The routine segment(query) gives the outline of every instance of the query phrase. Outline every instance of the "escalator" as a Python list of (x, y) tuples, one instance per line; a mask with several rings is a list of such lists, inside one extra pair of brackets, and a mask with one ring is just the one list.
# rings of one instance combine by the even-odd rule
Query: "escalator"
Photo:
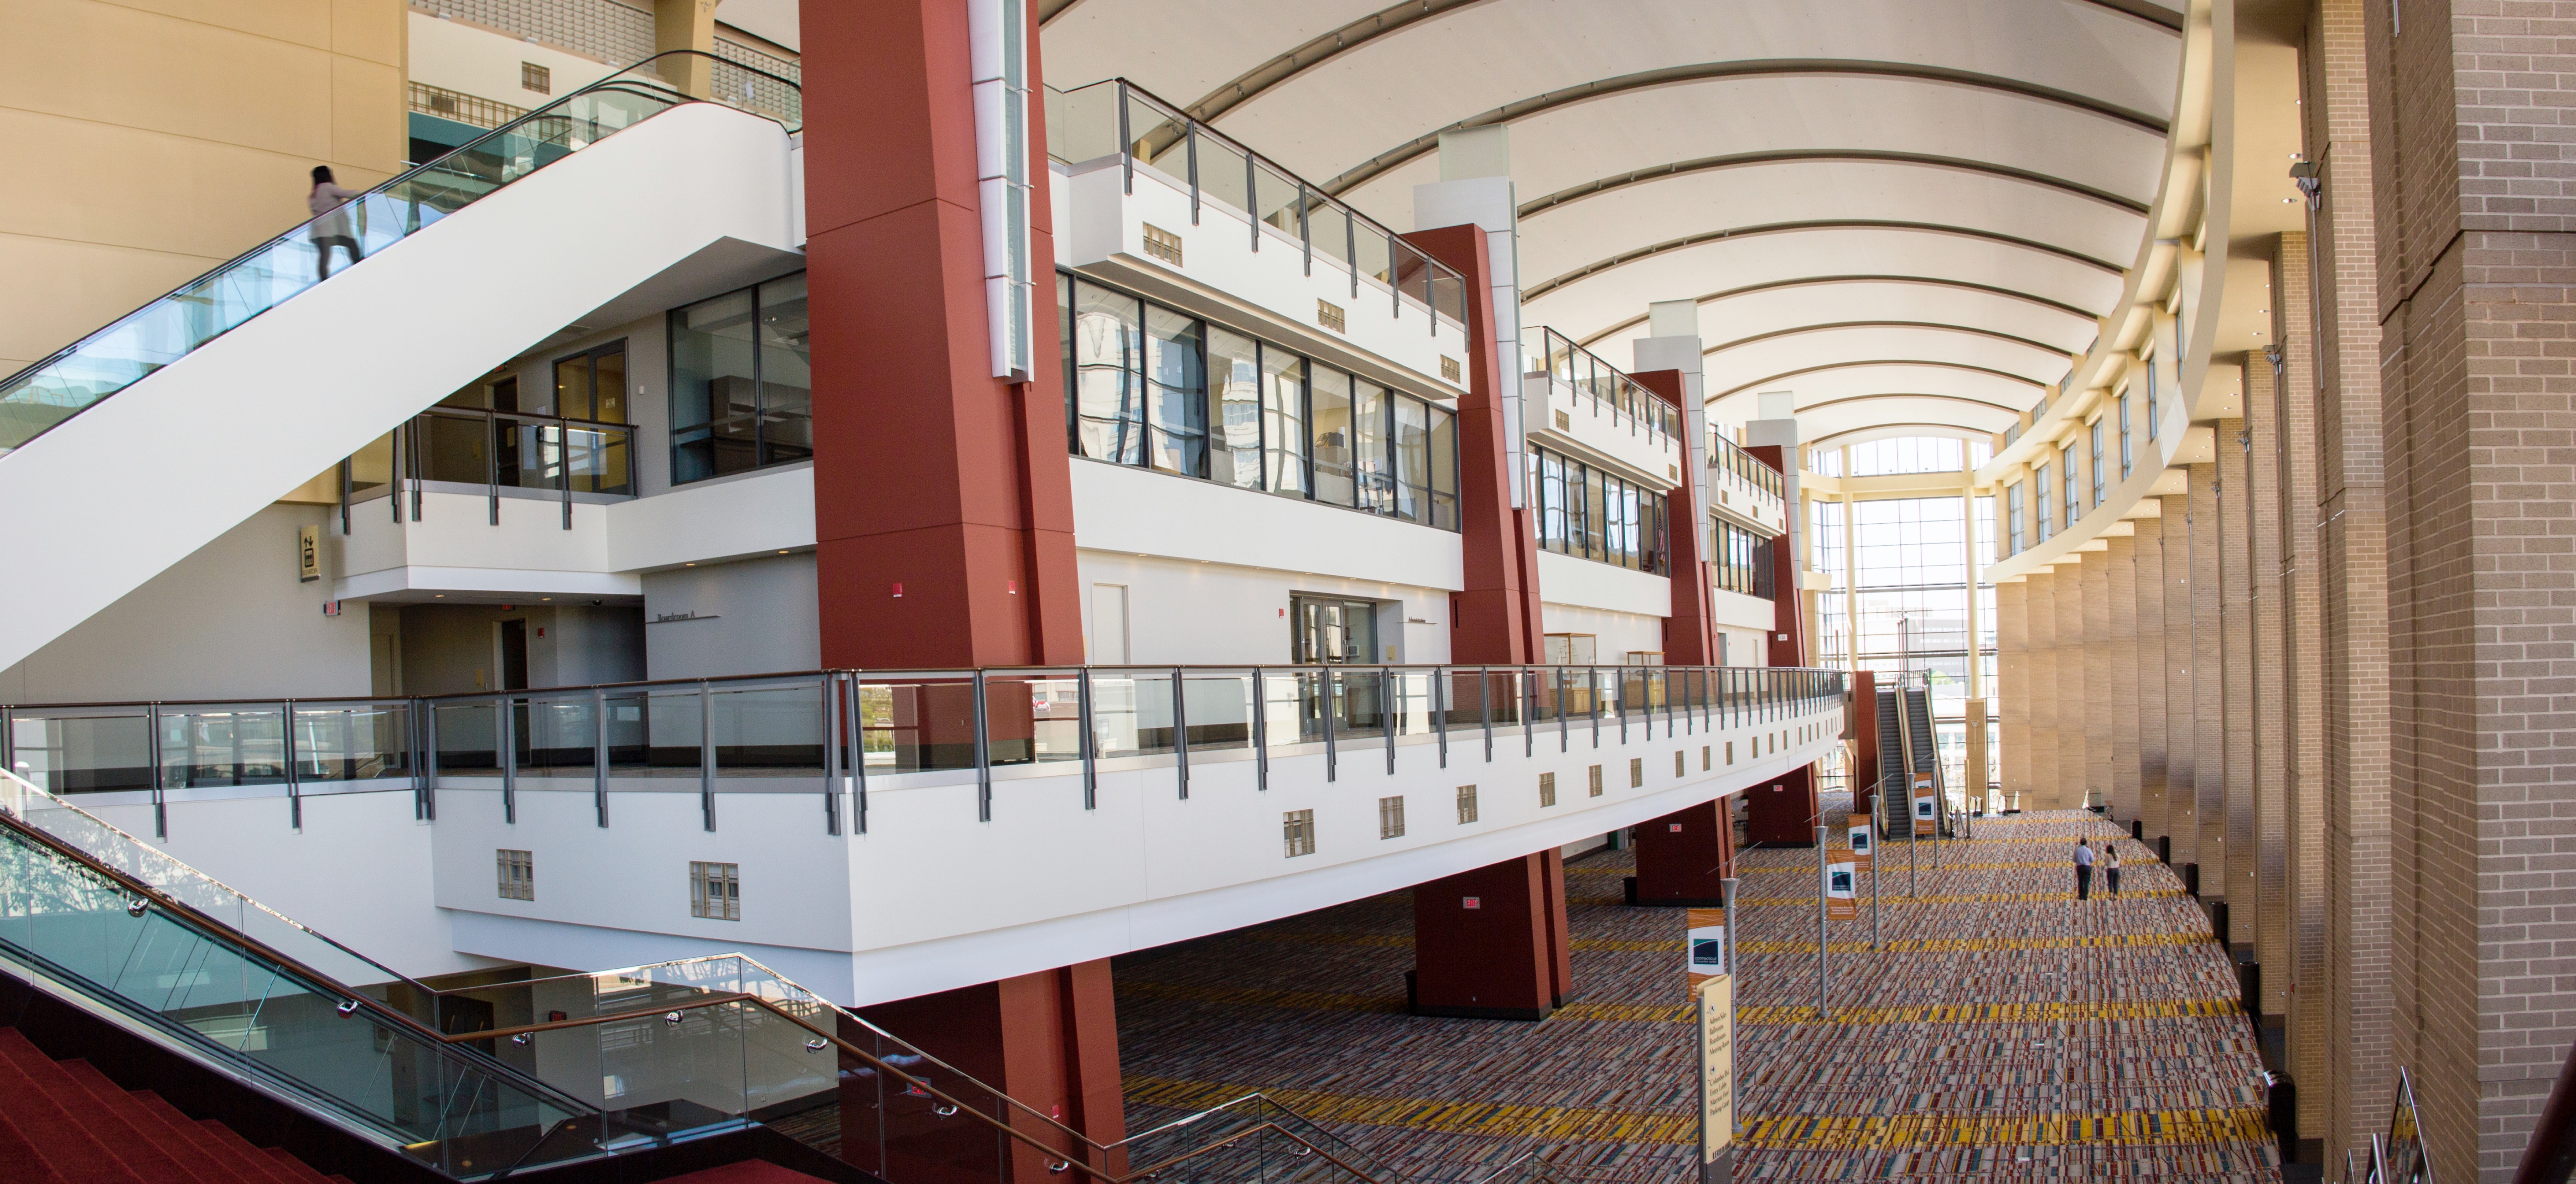
[(1879, 732), (1877, 748), (1879, 764), (1876, 833), (1883, 837), (1910, 837), (1908, 793), (1909, 778), (1899, 701), (1900, 691), (1894, 688), (1876, 690), (1878, 701), (1874, 714)]
[[(684, 96), (658, 72), (668, 53), (608, 77), (376, 187), (331, 215), (352, 225), (366, 259), (319, 280), (309, 223), (268, 242), (0, 382), (0, 505), (43, 509), (0, 516), (0, 553), (25, 566), (48, 559), (43, 578), (11, 581), (12, 612), (0, 618), (0, 669), (11, 665), (472, 379), (684, 263), (739, 243), (780, 253), (799, 249), (792, 110), (759, 113)], [(727, 78), (756, 72), (713, 58), (717, 93), (752, 93)]]
[(1929, 687), (1906, 687), (1902, 692), (1905, 704), (1905, 728), (1907, 735), (1906, 761), (1911, 779), (1930, 778), (1936, 830), (1945, 836), (1951, 832), (1944, 774), (1937, 747), (1937, 736), (1932, 719)]

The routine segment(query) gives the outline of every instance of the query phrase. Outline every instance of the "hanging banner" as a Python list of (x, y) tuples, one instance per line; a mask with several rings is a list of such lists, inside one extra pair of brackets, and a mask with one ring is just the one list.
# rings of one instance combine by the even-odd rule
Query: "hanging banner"
[(298, 577), (300, 582), (315, 582), (321, 578), (320, 551), (320, 527), (312, 525), (306, 525), (299, 528), (298, 541)]
[(1686, 941), (1688, 989), (1695, 998), (1706, 982), (1729, 973), (1725, 909), (1694, 908), (1686, 910)]
[(1858, 915), (1855, 896), (1856, 864), (1849, 862), (1830, 863), (1826, 869), (1826, 916), (1829, 921), (1852, 920)]
[(1934, 836), (1937, 818), (1932, 777), (1927, 774), (1915, 777), (1912, 787), (1912, 799), (1914, 823), (1914, 834), (1918, 837), (1929, 837)]
[(1866, 823), (1849, 827), (1849, 841), (1852, 852), (1852, 863), (1858, 873), (1870, 872), (1874, 858), (1872, 835), (1872, 827)]
[(1697, 984), (1699, 1044), (1701, 1079), (1700, 1184), (1731, 1184), (1734, 1087), (1732, 1068), (1732, 1028), (1731, 977), (1720, 974)]

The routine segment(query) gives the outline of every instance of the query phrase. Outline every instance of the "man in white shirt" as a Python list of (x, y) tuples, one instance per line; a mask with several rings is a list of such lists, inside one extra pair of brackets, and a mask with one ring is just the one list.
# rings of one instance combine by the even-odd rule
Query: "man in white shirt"
[(2074, 855), (2077, 897), (2079, 901), (2088, 900), (2095, 855), (2087, 842), (2079, 838)]

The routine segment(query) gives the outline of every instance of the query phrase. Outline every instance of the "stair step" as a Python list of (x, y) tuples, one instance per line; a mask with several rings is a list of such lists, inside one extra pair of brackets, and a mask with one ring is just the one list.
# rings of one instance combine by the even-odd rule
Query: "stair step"
[[(180, 1161), (188, 1143), (137, 1121), (141, 1117), (131, 1099), (84, 1061), (54, 1062), (60, 1074), (58, 1099), (124, 1165), (131, 1177), (146, 1184), (191, 1184), (198, 1178)], [(103, 1097), (92, 1086), (92, 1079), (109, 1092)]]
[(68, 1184), (135, 1184), (139, 1179), (109, 1147), (107, 1142), (78, 1113), (81, 1107), (67, 1106), (63, 1100), (79, 1093), (67, 1074), (13, 1029), (0, 1029), (0, 1096), (7, 1096), (14, 1117), (23, 1120), (17, 1128), (51, 1169)]
[(255, 1178), (266, 1184), (302, 1184), (301, 1179), (288, 1174), (262, 1149), (251, 1143), (243, 1136), (217, 1120), (202, 1119), (197, 1122), (213, 1139), (233, 1150), (261, 1174)]
[(264, 1154), (296, 1184), (326, 1184), (329, 1179), (282, 1147), (272, 1147), (264, 1150)]
[(0, 1109), (0, 1172), (5, 1172), (8, 1179), (26, 1181), (30, 1184), (59, 1184), (65, 1179), (51, 1169), (34, 1144), (21, 1133), (5, 1109)]
[(121, 1088), (85, 1059), (57, 1062), (86, 1092), (86, 1099), (102, 1112), (116, 1115), (143, 1140), (163, 1151), (189, 1181), (204, 1181), (213, 1184), (248, 1184), (243, 1177), (215, 1157), (193, 1130), (171, 1126), (133, 1094)]
[(197, 1120), (191, 1118), (151, 1091), (145, 1090), (132, 1093), (138, 1102), (167, 1125), (193, 1139), (214, 1160), (223, 1165), (243, 1184), (276, 1184), (266, 1163), (251, 1159), (220, 1140), (205, 1138)]

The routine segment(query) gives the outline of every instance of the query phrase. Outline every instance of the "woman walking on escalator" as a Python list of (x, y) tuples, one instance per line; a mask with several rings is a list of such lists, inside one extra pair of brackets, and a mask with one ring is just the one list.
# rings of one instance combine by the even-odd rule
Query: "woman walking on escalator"
[(352, 229), (348, 203), (363, 194), (337, 186), (329, 166), (315, 166), (311, 173), (313, 185), (308, 197), (308, 209), (315, 216), (309, 227), (309, 236), (317, 251), (317, 281), (329, 278), (332, 251), (335, 246), (346, 248), (352, 266), (363, 259), (361, 247)]
[(2103, 869), (2107, 894), (2116, 899), (2120, 894), (2121, 865), (2115, 840), (2105, 842), (2103, 857)]

